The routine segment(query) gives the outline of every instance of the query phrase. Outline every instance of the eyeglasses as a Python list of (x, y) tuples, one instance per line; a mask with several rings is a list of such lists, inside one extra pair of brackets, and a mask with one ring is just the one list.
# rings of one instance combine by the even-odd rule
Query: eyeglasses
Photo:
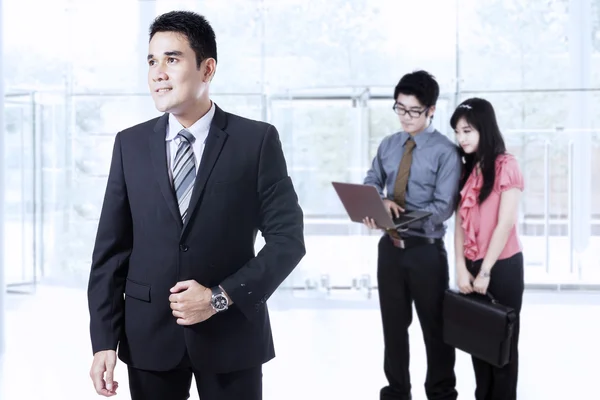
[(424, 109), (419, 111), (417, 110), (408, 110), (402, 107), (397, 103), (394, 103), (394, 104), (392, 108), (395, 113), (399, 115), (403, 116), (407, 114), (412, 118), (417, 118), (421, 116), (421, 115), (429, 110), (429, 106)]

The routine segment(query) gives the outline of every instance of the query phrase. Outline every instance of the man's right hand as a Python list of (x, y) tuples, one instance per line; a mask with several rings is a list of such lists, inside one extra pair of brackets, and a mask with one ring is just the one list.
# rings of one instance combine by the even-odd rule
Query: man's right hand
[[(398, 218), (405, 210), (396, 203), (388, 199), (384, 199), (383, 202), (386, 209), (390, 215), (394, 218)], [(368, 228), (373, 229), (380, 229), (372, 218), (366, 217), (363, 220), (363, 222)]]
[(118, 382), (114, 381), (114, 371), (117, 359), (116, 351), (112, 350), (106, 350), (95, 353), (92, 365), (90, 372), (90, 376), (93, 382), (95, 390), (98, 394), (106, 397), (110, 397), (116, 395), (116, 391), (118, 387)]
[(387, 211), (392, 217), (393, 218), (398, 218), (405, 210), (396, 203), (393, 201), (388, 199), (384, 199), (383, 202)]

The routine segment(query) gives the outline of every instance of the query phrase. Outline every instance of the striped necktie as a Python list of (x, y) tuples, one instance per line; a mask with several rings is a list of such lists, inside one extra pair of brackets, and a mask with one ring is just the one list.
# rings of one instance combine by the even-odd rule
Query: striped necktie
[(184, 129), (177, 134), (180, 141), (174, 161), (173, 174), (174, 188), (178, 202), (180, 213), (183, 222), (185, 222), (196, 175), (195, 163), (195, 159), (192, 145), (196, 138), (188, 131)]

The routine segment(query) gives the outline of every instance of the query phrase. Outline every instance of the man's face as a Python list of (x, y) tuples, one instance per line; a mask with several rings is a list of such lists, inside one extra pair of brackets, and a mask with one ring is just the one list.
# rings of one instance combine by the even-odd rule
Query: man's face
[(433, 115), (435, 110), (435, 106), (430, 107), (426, 112), (426, 107), (422, 105), (414, 95), (407, 95), (400, 93), (396, 100), (396, 110), (398, 114), (404, 131), (410, 134), (417, 134), (426, 128), (429, 123), (429, 116)]
[(211, 76), (214, 71), (214, 59), (204, 60), (199, 68), (197, 67), (196, 56), (185, 36), (172, 32), (157, 32), (152, 38), (149, 44), (148, 63), (149, 67), (148, 74), (148, 80), (149, 88), (157, 109), (162, 112), (168, 112), (176, 115), (183, 115), (197, 108), (202, 96), (207, 94), (208, 86)]

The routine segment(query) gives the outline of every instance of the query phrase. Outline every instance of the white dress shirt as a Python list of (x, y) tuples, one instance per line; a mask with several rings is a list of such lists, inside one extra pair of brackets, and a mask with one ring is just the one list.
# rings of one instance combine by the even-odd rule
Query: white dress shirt
[[(215, 111), (215, 105), (213, 102), (210, 109), (206, 114), (187, 129), (195, 138), (193, 145), (193, 149), (195, 160), (196, 174), (198, 171), (200, 162), (204, 149), (206, 140)], [(172, 166), (173, 166), (178, 147), (182, 139), (176, 135), (184, 128), (171, 113), (169, 117), (167, 128), (166, 137), (167, 146), (166, 146), (169, 175), (172, 184), (173, 175)]]

